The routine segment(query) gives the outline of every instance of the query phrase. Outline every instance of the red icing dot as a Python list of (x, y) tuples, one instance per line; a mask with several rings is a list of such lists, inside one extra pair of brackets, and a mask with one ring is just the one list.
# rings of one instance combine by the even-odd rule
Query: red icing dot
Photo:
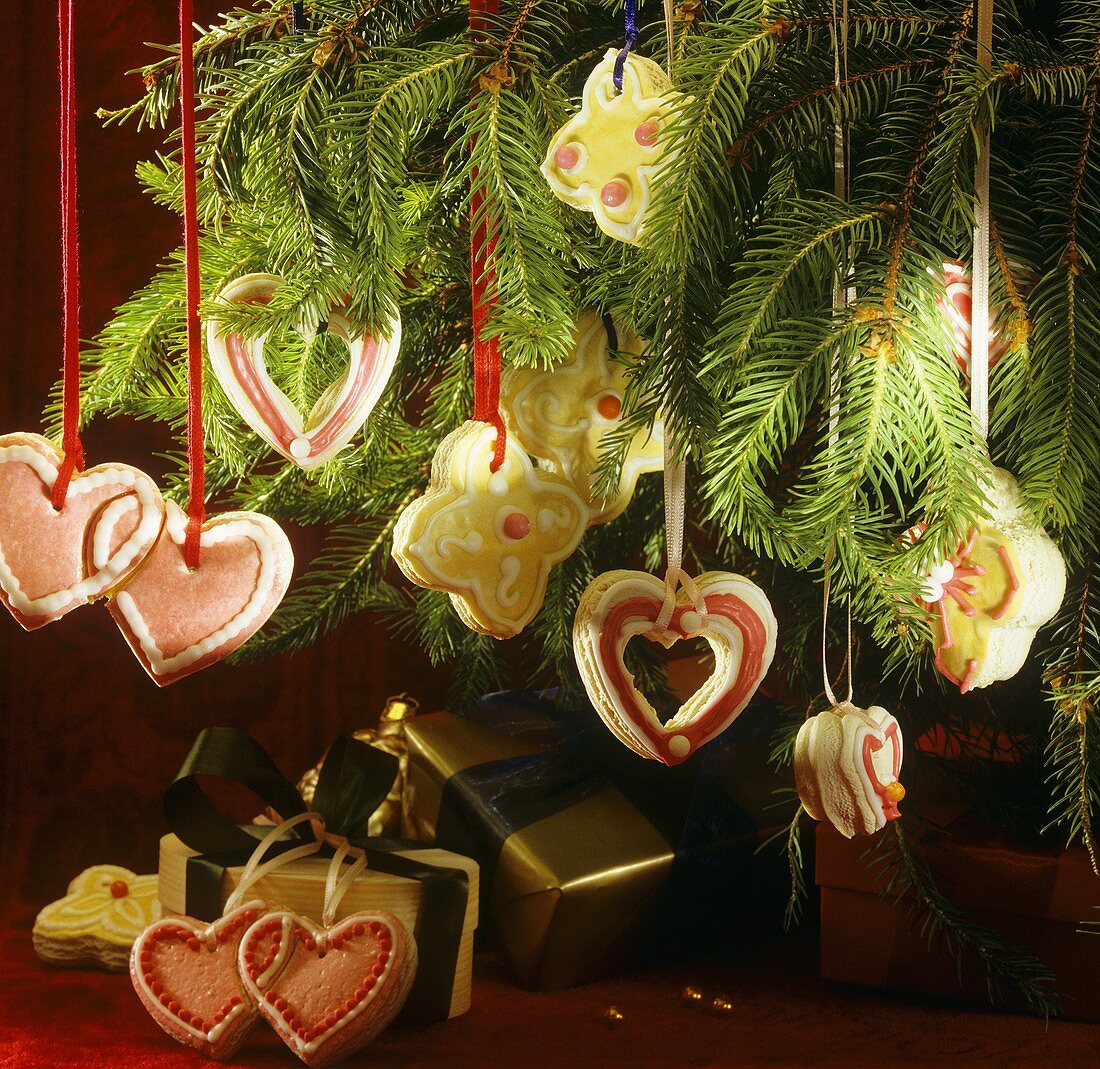
[(622, 401), (616, 394), (610, 393), (602, 396), (598, 399), (596, 406), (598, 412), (604, 419), (611, 420), (617, 419), (621, 413), (622, 407)]
[(167, 1008), (170, 1004), (170, 998), (167, 993), (162, 993), (158, 995), (158, 1000), (161, 1004)]
[(513, 512), (504, 519), (502, 526), (504, 535), (508, 538), (517, 541), (527, 537), (531, 529), (531, 522), (525, 514), (520, 512)]
[(374, 976), (367, 976), (363, 982), (362, 987), (367, 993), (375, 986), (377, 981)]
[(372, 921), (369, 925), (371, 931), (376, 934), (381, 931), (383, 926), (380, 922), (376, 921)]
[(357, 1000), (353, 999), (347, 999), (344, 1004), (344, 1010), (349, 1013), (354, 1010), (357, 1004)]
[(388, 952), (392, 947), (392, 941), (388, 936), (384, 936), (379, 941), (379, 947), (381, 951)]
[(559, 169), (566, 171), (570, 171), (574, 169), (580, 161), (580, 151), (575, 145), (567, 144), (555, 151), (554, 158), (555, 162)]
[(110, 884), (110, 893), (113, 898), (117, 899), (127, 897), (129, 893), (129, 886), (125, 881), (117, 880)]
[(364, 934), (366, 930), (366, 926), (363, 923), (359, 922), (353, 925), (351, 930), (355, 935), (360, 936)]
[(381, 976), (385, 970), (385, 965), (379, 962), (373, 966), (372, 971), (375, 977), (381, 977)]
[(640, 146), (647, 147), (651, 147), (655, 144), (657, 135), (660, 129), (659, 122), (655, 119), (650, 119), (638, 125), (634, 132), (635, 140)]
[(200, 941), (196, 938), (192, 937), (187, 940), (187, 948), (193, 952), (198, 952), (201, 948)]
[(600, 197), (603, 204), (608, 207), (617, 207), (622, 205), (628, 200), (630, 193), (629, 188), (625, 182), (619, 179), (613, 179), (604, 185), (601, 191)]
[(242, 1000), (241, 996), (237, 995), (233, 995), (230, 1000), (228, 1004), (231, 1008), (241, 1004)]
[(289, 1005), (286, 999), (279, 997), (274, 1000), (273, 1004), (275, 1009), (280, 1012), (285, 1011)]
[(378, 955), (377, 961), (379, 965), (385, 966), (389, 959), (389, 955), (387, 952), (383, 952)]
[(174, 1000), (169, 1000), (166, 1005), (170, 1014), (174, 1015), (178, 1015), (180, 1010), (180, 1004)]

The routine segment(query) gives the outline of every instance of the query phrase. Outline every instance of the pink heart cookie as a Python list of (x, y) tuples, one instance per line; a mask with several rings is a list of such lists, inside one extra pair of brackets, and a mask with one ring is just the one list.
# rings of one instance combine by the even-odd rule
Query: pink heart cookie
[(168, 501), (164, 531), (141, 568), (108, 605), (111, 613), (142, 665), (157, 684), (163, 686), (225, 658), (245, 642), (265, 623), (286, 593), (293, 566), (293, 553), (286, 535), (273, 520), (254, 512), (226, 513), (207, 520), (201, 534), (199, 567), (189, 571), (183, 557), (187, 518), (177, 504)]
[[(615, 736), (641, 756), (675, 766), (727, 728), (747, 705), (769, 669), (774, 654), (777, 625), (768, 600), (759, 587), (740, 575), (722, 572), (705, 572), (694, 581), (708, 613), (702, 617), (682, 589), (666, 628), (656, 627), (665, 596), (665, 582), (647, 573), (619, 569), (596, 577), (581, 597), (574, 624), (573, 641), (578, 668), (593, 705)], [(703, 686), (664, 724), (637, 686), (622, 660), (626, 646), (637, 635), (669, 647), (683, 638), (702, 637), (714, 651), (715, 669)]]
[(269, 909), (265, 903), (253, 900), (209, 925), (186, 917), (164, 919), (149, 926), (135, 941), (130, 958), (131, 978), (139, 998), (162, 1029), (178, 1041), (199, 1050), (211, 1058), (223, 1060), (233, 1055), (260, 1019), (255, 1004), (243, 989), (238, 971), (238, 949), (247, 928)]
[(283, 911), (260, 918), (245, 934), (238, 953), (242, 982), (264, 1016), (288, 1046), (304, 1062), (312, 1067), (330, 1064), (364, 1047), (392, 1021), (403, 1005), (414, 980), (417, 963), (416, 946), (397, 917), (384, 912), (354, 913), (327, 930), (296, 914)]
[(164, 503), (152, 479), (137, 469), (125, 464), (102, 464), (72, 475), (63, 509), (54, 510), (50, 496), (64, 456), (49, 440), (37, 434), (17, 433), (0, 436), (0, 599), (24, 629), (34, 630), (110, 592), (133, 572), (155, 543), (164, 521)]
[[(395, 312), (389, 324), (387, 337), (378, 339), (356, 333), (345, 316), (334, 310), (328, 317), (328, 331), (348, 345), (348, 365), (343, 375), (331, 383), (306, 418), (269, 376), (264, 357), (265, 336), (250, 339), (227, 331), (215, 317), (207, 321), (207, 345), (212, 369), (233, 405), (248, 425), (277, 451), (305, 471), (320, 466), (346, 446), (363, 425), (387, 385), (399, 352), (401, 321)], [(283, 284), (281, 277), (265, 274), (248, 274), (231, 282), (218, 298), (223, 304), (266, 303)], [(308, 333), (299, 327), (304, 338)]]

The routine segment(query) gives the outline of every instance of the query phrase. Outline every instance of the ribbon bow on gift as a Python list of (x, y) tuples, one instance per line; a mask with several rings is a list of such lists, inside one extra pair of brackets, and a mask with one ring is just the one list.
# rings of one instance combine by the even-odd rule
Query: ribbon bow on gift
[(200, 733), (164, 796), (165, 819), (178, 838), (199, 855), (188, 859), (186, 875), (186, 901), (189, 914), (199, 920), (212, 920), (222, 913), (221, 880), (225, 868), (245, 864), (258, 842), (271, 828), (260, 825), (240, 826), (213, 802), (197, 777), (210, 775), (248, 788), (273, 810), (280, 822), (311, 811), (322, 819), (301, 824), (270, 848), (269, 857), (319, 839), (318, 856), (330, 858), (338, 851), (364, 858), (369, 869), (418, 881), (424, 886), (415, 932), (420, 958), (426, 967), (419, 970), (402, 1019), (407, 1020), (444, 1020), (448, 1015), (469, 888), (467, 874), (461, 870), (428, 865), (397, 852), (424, 849), (418, 844), (369, 836), (366, 832), (370, 816), (387, 797), (398, 771), (397, 758), (348, 736), (337, 737), (320, 768), (309, 807), (262, 747), (248, 733), (232, 727), (210, 727)]

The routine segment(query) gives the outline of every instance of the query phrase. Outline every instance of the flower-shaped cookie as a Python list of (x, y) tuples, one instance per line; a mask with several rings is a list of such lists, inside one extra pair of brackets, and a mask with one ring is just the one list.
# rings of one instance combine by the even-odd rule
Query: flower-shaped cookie
[(937, 614), (933, 624), (936, 646), (935, 664), (938, 670), (964, 693), (1014, 676), (1023, 665), (1038, 628), (1054, 617), (1064, 597), (1066, 581), (1065, 563), (1056, 545), (1025, 511), (1014, 476), (1002, 469), (994, 469), (986, 494), (992, 517), (974, 527), (949, 560), (939, 563), (926, 574), (922, 598), (925, 607)]
[[(569, 480), (587, 501), (591, 512), (590, 525), (614, 519), (627, 507), (641, 473), (661, 470), (663, 461), (663, 427), (659, 421), (650, 431), (640, 431), (632, 440), (625, 455), (618, 491), (603, 500), (594, 491), (592, 474), (597, 465), (602, 439), (619, 424), (627, 378), (625, 367), (609, 358), (607, 329), (601, 316), (592, 310), (581, 315), (575, 331), (574, 356), (569, 360), (549, 370), (514, 368), (504, 373), (501, 390), (502, 406), (510, 431), (529, 453)], [(619, 332), (617, 349), (638, 354), (644, 345), (636, 335)]]
[(33, 931), (33, 942), (39, 957), (48, 964), (73, 967), (97, 965), (120, 971), (126, 968), (131, 947), (136, 938), (160, 915), (157, 875), (136, 875), (127, 869), (111, 865), (98, 865), (85, 870), (70, 883), (66, 896), (45, 907), (37, 916)]
[(557, 473), (536, 470), (524, 451), (509, 438), (503, 464), (495, 473), (491, 469), (497, 430), (485, 423), (468, 421), (444, 439), (434, 457), (430, 481), (425, 494), (406, 508), (395, 526), (393, 556), (405, 575), (420, 586), (448, 592), (461, 618), (473, 629), (503, 639), (515, 636), (534, 618), (543, 600), (550, 568), (570, 555), (579, 543), (588, 521), (588, 508), (579, 493)]
[(556, 196), (577, 208), (592, 213), (600, 229), (615, 239), (638, 244), (651, 197), (651, 182), (658, 169), (671, 157), (658, 135), (671, 110), (671, 82), (658, 63), (630, 54), (625, 62), (621, 93), (614, 87), (613, 76), (617, 51), (610, 48), (584, 84), (581, 109), (553, 138), (541, 169)]

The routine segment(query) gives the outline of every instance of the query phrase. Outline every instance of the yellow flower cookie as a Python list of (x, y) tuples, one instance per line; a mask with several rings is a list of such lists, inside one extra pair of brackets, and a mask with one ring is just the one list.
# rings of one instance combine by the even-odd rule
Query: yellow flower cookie
[(670, 112), (672, 82), (656, 62), (631, 54), (625, 61), (621, 94), (612, 83), (617, 52), (610, 48), (584, 85), (581, 110), (563, 126), (553, 138), (541, 169), (556, 196), (575, 207), (592, 213), (600, 229), (613, 238), (630, 243), (639, 243), (651, 195), (651, 181), (659, 169), (671, 157), (658, 135)]
[(430, 482), (424, 495), (405, 508), (395, 527), (393, 557), (406, 576), (420, 586), (448, 592), (462, 620), (473, 629), (503, 639), (515, 636), (534, 618), (543, 601), (550, 568), (568, 557), (579, 543), (587, 524), (588, 510), (580, 494), (557, 473), (537, 470), (523, 449), (509, 437), (502, 467), (491, 471), (497, 430), (482, 422), (468, 421), (444, 439), (434, 457)]
[(157, 875), (137, 875), (124, 868), (111, 865), (98, 865), (85, 870), (71, 882), (65, 897), (46, 906), (37, 916), (33, 930), (33, 941), (38, 956), (48, 964), (67, 967), (102, 966), (115, 972), (127, 969), (130, 950), (135, 939), (160, 916)]
[[(501, 404), (509, 430), (528, 452), (570, 481), (586, 500), (590, 510), (590, 525), (612, 520), (625, 509), (633, 494), (640, 474), (662, 469), (663, 427), (658, 421), (650, 432), (640, 431), (629, 445), (624, 460), (618, 492), (603, 500), (594, 491), (592, 474), (598, 462), (601, 440), (619, 424), (627, 375), (624, 367), (610, 359), (606, 325), (598, 312), (583, 312), (575, 328), (573, 358), (549, 370), (513, 367), (502, 377)], [(633, 333), (620, 333), (616, 340), (618, 350), (639, 354), (645, 344)]]
[[(1014, 676), (1022, 667), (1038, 628), (1049, 621), (1057, 611), (1065, 594), (1066, 570), (1061, 553), (1043, 529), (1025, 512), (1014, 476), (1002, 469), (995, 469), (985, 495), (992, 515), (973, 529), (950, 559), (934, 565), (926, 575), (922, 597), (925, 607), (937, 614), (933, 624), (937, 669), (964, 693)], [(910, 535), (920, 536), (920, 525)]]

